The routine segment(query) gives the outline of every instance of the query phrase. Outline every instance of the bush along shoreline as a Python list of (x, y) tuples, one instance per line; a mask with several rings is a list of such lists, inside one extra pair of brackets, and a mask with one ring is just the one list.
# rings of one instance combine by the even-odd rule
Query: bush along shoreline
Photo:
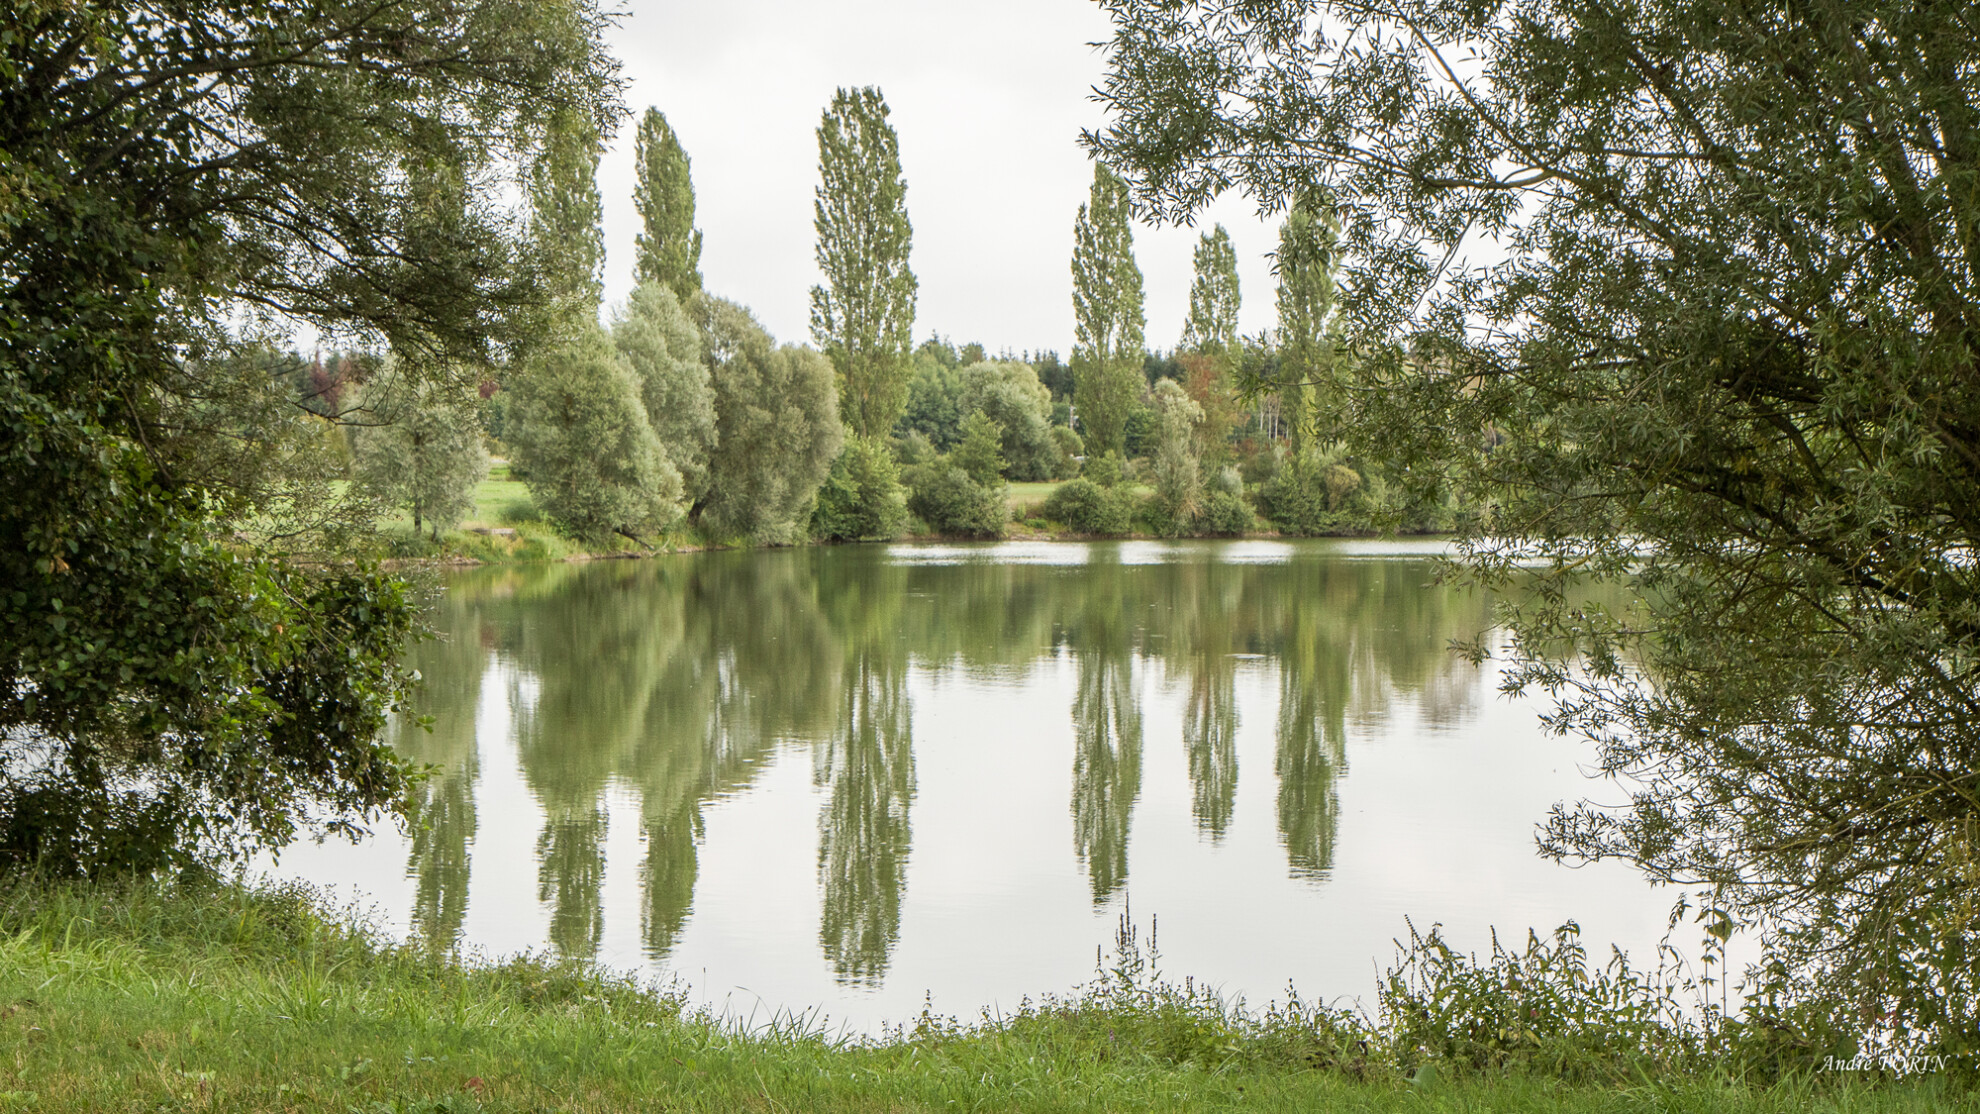
[(1449, 508), (1408, 518), (1350, 507), (1328, 512), (1318, 500), (1300, 506), (1322, 508), (1287, 526), (1262, 517), (1252, 504), (1285, 497), (1281, 489), (1245, 484), (1233, 468), (1204, 488), (1179, 516), (1155, 489), (1124, 476), (1118, 464), (1103, 462), (1093, 469), (1103, 477), (1011, 484), (998, 479), (981, 481), (962, 468), (939, 460), (898, 469), (883, 452), (852, 442), (815, 500), (808, 533), (770, 541), (745, 535), (720, 537), (682, 521), (643, 537), (612, 535), (583, 539), (563, 530), (534, 507), (522, 482), (511, 478), (503, 461), (479, 487), (473, 509), (456, 528), (435, 533), (408, 531), (404, 522), (383, 523), (368, 556), (389, 561), (462, 565), (622, 559), (723, 549), (868, 542), (1043, 541), (1288, 539), (1305, 537), (1444, 536), (1457, 532), (1463, 512)]
[(404, 1111), (813, 1110), (1194, 1110), (1843, 1111), (1978, 1110), (1973, 1065), (1926, 1051), (1876, 1050), (1775, 1017), (1749, 1024), (1717, 1015), (1671, 972), (1589, 965), (1572, 926), (1476, 960), (1412, 929), (1368, 1014), (1288, 997), (1257, 1010), (1161, 972), (1155, 938), (1125, 921), (1090, 984), (968, 1022), (927, 1012), (872, 1037), (835, 1032), (812, 1014), (784, 1014), (754, 1027), (691, 1008), (685, 992), (538, 955), (485, 962), (392, 941), (304, 886), (202, 880), (57, 882), (16, 878), (0, 886), (0, 1080), (0, 1110), (74, 1111), (179, 1109)]

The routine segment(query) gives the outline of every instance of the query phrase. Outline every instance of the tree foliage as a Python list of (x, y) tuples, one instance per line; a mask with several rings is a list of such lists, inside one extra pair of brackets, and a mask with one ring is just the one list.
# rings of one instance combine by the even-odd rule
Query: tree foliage
[(1041, 508), (1046, 518), (1060, 523), (1073, 533), (1106, 536), (1126, 534), (1132, 526), (1133, 505), (1127, 488), (1102, 486), (1090, 479), (1082, 477), (1071, 480), (1055, 489)]
[(803, 539), (817, 494), (842, 446), (845, 433), (837, 411), (837, 394), (830, 362), (807, 347), (778, 346), (743, 306), (705, 295), (692, 305), (715, 395), (717, 436), (709, 467), (709, 490), (695, 511), (700, 524), (717, 538), (746, 537), (766, 544), (789, 544)]
[(572, 109), (553, 114), (546, 124), (542, 154), (531, 164), (528, 193), (530, 205), (529, 248), (546, 283), (543, 331), (553, 335), (585, 331), (595, 324), (602, 295), (602, 270), (605, 254), (602, 231), (602, 203), (595, 178), (604, 140), (596, 121)]
[(1225, 228), (1218, 223), (1211, 232), (1202, 234), (1193, 254), (1193, 277), (1188, 299), (1188, 313), (1179, 346), (1179, 351), (1199, 353), (1236, 353), (1239, 344), (1238, 321), (1241, 295), (1235, 250)]
[(637, 256), (634, 275), (638, 283), (658, 283), (669, 289), (678, 301), (685, 303), (702, 289), (702, 277), (698, 269), (704, 234), (694, 226), (695, 206), (690, 161), (662, 112), (650, 106), (640, 118), (635, 139), (635, 206), (642, 220), (642, 230), (634, 237)]
[(1298, 200), (1282, 225), (1276, 258), (1279, 357), (1272, 383), (1256, 385), (1273, 389), (1279, 397), (1294, 455), (1302, 455), (1315, 437), (1329, 437), (1337, 431), (1333, 417), (1338, 405), (1329, 381), (1334, 355), (1328, 328), (1336, 297), (1335, 282), (1338, 248), (1330, 217), (1316, 212), (1308, 198)]
[(716, 439), (713, 389), (707, 367), (702, 359), (700, 335), (691, 317), (665, 282), (642, 282), (616, 316), (612, 328), (612, 341), (634, 376), (646, 416), (668, 460), (681, 476), (684, 497), (691, 502), (700, 499), (709, 485), (709, 459)]
[(516, 467), (525, 476), (534, 504), (571, 536), (596, 544), (616, 534), (637, 539), (663, 528), (681, 515), (682, 481), (647, 418), (636, 376), (602, 330), (596, 325), (535, 356), (511, 380), (508, 440)]
[(997, 426), (1000, 432), (1000, 449), (1006, 476), (1018, 481), (1039, 481), (1051, 479), (1059, 467), (1060, 452), (1050, 427), (1051, 396), (1029, 365), (1011, 361), (982, 361), (961, 370), (961, 409), (964, 414), (981, 413)]
[[(607, 128), (616, 115), (615, 77), (599, 43), (600, 17), (589, 3), (326, 2), (307, 5), (84, 5), (30, 1), (10, 5), (0, 45), (0, 470), (8, 482), (0, 530), (0, 855), (73, 870), (160, 866), (287, 840), (307, 811), (332, 827), (360, 825), (401, 798), (402, 768), (377, 735), (405, 680), (390, 663), (412, 625), (412, 606), (395, 580), (367, 569), (300, 570), (272, 556), (281, 539), (229, 527), (257, 516), (258, 487), (230, 486), (191, 460), (214, 461), (213, 428), (177, 423), (245, 332), (279, 331), (294, 321), (400, 354), (426, 378), (481, 364), (525, 336), (541, 289), (532, 259), (518, 258), (503, 174), (538, 160), (546, 114), (572, 112)], [(436, 181), (457, 194), (434, 205)]]
[[(1002, 535), (1010, 518), (1006, 490), (1000, 478), (981, 480), (950, 458), (944, 457), (909, 468), (906, 473), (909, 509), (936, 533), (969, 537), (997, 537)], [(994, 447), (994, 439), (980, 444)]]
[(906, 530), (908, 515), (906, 495), (900, 481), (899, 468), (885, 442), (855, 436), (846, 439), (845, 446), (819, 490), (811, 524), (812, 536), (825, 540), (839, 541), (891, 540)]
[(968, 474), (973, 481), (987, 487), (1001, 487), (1006, 463), (1001, 451), (1002, 431), (1000, 425), (981, 410), (971, 412), (962, 424), (962, 438), (950, 457), (950, 462)]
[(1075, 225), (1075, 249), (1072, 261), (1075, 340), (1071, 363), (1082, 435), (1092, 452), (1123, 451), (1129, 413), (1141, 395), (1144, 328), (1141, 273), (1133, 257), (1127, 184), (1105, 166), (1096, 162), (1089, 201), (1081, 206)]
[(877, 87), (838, 89), (817, 130), (820, 180), (814, 206), (817, 264), (827, 283), (811, 290), (811, 327), (814, 340), (830, 358), (839, 380), (841, 414), (856, 436), (883, 437), (891, 432), (906, 403), (917, 281), (908, 264), (912, 241), (896, 135), (887, 120), (890, 111)]
[(426, 530), (435, 538), (452, 527), (473, 507), (475, 486), (486, 476), (489, 463), (476, 414), (477, 394), (447, 384), (400, 382), (394, 375), (366, 388), (367, 424), (358, 430), (353, 452), (356, 476), (365, 489), (387, 506), (409, 509), (415, 533)]
[(937, 448), (945, 450), (952, 447), (959, 434), (963, 411), (963, 370), (953, 362), (945, 363), (928, 351), (922, 350), (913, 357), (907, 402), (897, 428), (903, 435), (919, 432)]
[(1150, 463), (1150, 476), (1154, 489), (1153, 508), (1165, 532), (1176, 534), (1190, 530), (1205, 506), (1200, 460), (1196, 450), (1195, 433), (1204, 411), (1174, 380), (1163, 380), (1154, 391), (1157, 431)]
[[(1625, 808), (1562, 807), (1543, 831), (1551, 855), (1630, 860), (1655, 879), (1711, 884), (1726, 909), (1770, 925), (1776, 990), (1890, 1023), (1949, 1052), (1973, 1049), (1980, 973), (1970, 946), (1980, 902), (1980, 576), (1972, 557), (1980, 537), (1980, 236), (1980, 73), (1970, 64), (1978, 24), (1972, 6), (1900, 3), (1731, 5), (1703, 0), (1609, 9), (1544, 0), (1467, 6), (1390, 1), (1329, 7), (1291, 1), (1250, 7), (1113, 0), (1112, 126), (1091, 140), (1159, 212), (1181, 217), (1235, 181), (1270, 205), (1321, 190), (1343, 208), (1342, 334), (1357, 363), (1353, 425), (1415, 464), (1462, 462), (1494, 507), (1467, 542), (1468, 564), (1490, 581), (1536, 577), (1512, 619), (1526, 680), (1562, 698), (1555, 725), (1587, 734), (1630, 797)], [(1586, 606), (1575, 586), (1589, 576), (1629, 580), (1641, 593), (1630, 610)], [(1502, 259), (1467, 257), (1473, 231), (1496, 238)], [(1567, 647), (1577, 668), (1544, 664)]]

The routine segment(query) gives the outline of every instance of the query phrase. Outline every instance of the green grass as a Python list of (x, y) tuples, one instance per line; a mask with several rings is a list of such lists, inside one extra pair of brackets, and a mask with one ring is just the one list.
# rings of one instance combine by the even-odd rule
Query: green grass
[(474, 507), (468, 518), (461, 524), (463, 529), (475, 527), (508, 527), (540, 519), (540, 514), (533, 505), (526, 484), (510, 478), (508, 463), (496, 461), (489, 475), (476, 485)]
[(1064, 481), (1048, 481), (1044, 482), (1013, 482), (1008, 485), (1008, 500), (1014, 511), (1041, 504), (1062, 485)]
[(1124, 984), (1033, 1004), (1008, 1019), (967, 1026), (932, 1018), (875, 1042), (839, 1038), (799, 1023), (774, 1024), (754, 1031), (682, 1010), (682, 997), (574, 965), (529, 959), (479, 966), (388, 943), (323, 910), (306, 890), (220, 885), (17, 884), (0, 892), (0, 1111), (542, 1111), (699, 1110), (826, 1111), (1445, 1111), (1730, 1112), (1976, 1110), (1974, 1096), (1936, 1078), (1878, 1087), (1831, 1076), (1760, 1087), (1720, 1078), (1641, 1079), (1622, 1085), (1571, 1085), (1541, 1075), (1424, 1076), (1415, 1082), (1339, 1043), (1324, 1010), (1247, 1027), (1185, 1002), (1209, 999), (1171, 987), (1166, 996)]

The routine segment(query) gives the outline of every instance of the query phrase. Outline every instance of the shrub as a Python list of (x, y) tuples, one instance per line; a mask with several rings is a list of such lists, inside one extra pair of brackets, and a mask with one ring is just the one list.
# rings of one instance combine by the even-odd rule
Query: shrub
[(1350, 501), (1361, 486), (1361, 476), (1343, 463), (1328, 460), (1317, 454), (1309, 453), (1299, 457), (1289, 458), (1273, 477), (1262, 485), (1259, 496), (1261, 508), (1282, 533), (1311, 536), (1347, 531), (1361, 524), (1349, 510)]
[(1078, 478), (1061, 485), (1046, 501), (1041, 510), (1047, 518), (1060, 523), (1074, 533), (1110, 536), (1125, 534), (1130, 530), (1134, 505), (1130, 493), (1122, 488), (1104, 488), (1090, 479)]
[(1247, 533), (1255, 527), (1256, 521), (1252, 509), (1242, 495), (1219, 489), (1211, 492), (1205, 499), (1203, 509), (1196, 526), (1201, 533), (1218, 536), (1235, 536)]
[(1054, 425), (1051, 431), (1057, 448), (1058, 456), (1052, 478), (1062, 480), (1069, 479), (1079, 474), (1080, 468), (1079, 458), (1084, 455), (1084, 443), (1076, 431), (1065, 425)]
[(884, 540), (898, 536), (905, 528), (908, 517), (905, 493), (900, 483), (898, 469), (886, 445), (877, 439), (850, 437), (819, 492), (811, 523), (813, 536), (825, 540)]
[(1009, 518), (1009, 512), (1003, 487), (980, 484), (961, 468), (942, 458), (930, 463), (917, 466), (908, 471), (908, 508), (935, 533), (983, 537), (1001, 537)]

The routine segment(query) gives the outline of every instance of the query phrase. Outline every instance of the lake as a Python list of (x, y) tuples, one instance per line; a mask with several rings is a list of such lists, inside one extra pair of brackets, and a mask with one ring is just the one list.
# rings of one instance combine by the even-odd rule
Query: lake
[(318, 882), (366, 908), (391, 932), (458, 944), (488, 957), (543, 948), (690, 985), (693, 999), (756, 1022), (791, 1016), (861, 1032), (913, 1019), (925, 1006), (966, 1017), (1086, 982), (1124, 914), (1157, 940), (1163, 969), (1260, 1004), (1294, 986), (1306, 1000), (1369, 1002), (1409, 918), (1471, 950), (1576, 918), (1595, 955), (1612, 942), (1649, 961), (1675, 896), (1610, 863), (1570, 870), (1536, 856), (1533, 828), (1555, 801), (1619, 793), (1582, 776), (1590, 751), (1541, 730), (1538, 702), (1501, 696), (1497, 668), (1468, 664), (1448, 647), (1489, 627), (1491, 605), (1477, 594), (1433, 583), (1440, 541), (1317, 541), (852, 546), (682, 555), (635, 561), (475, 569), (445, 575), (432, 618), (441, 636), (414, 651), (430, 730), (402, 719), (391, 736), (405, 756), (434, 766), (413, 831), (289, 848), (268, 872)]

